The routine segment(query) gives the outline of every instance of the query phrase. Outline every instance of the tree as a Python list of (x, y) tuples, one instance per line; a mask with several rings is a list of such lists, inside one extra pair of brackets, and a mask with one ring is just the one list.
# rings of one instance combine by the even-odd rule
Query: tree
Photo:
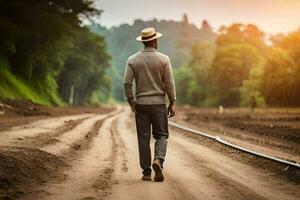
[(31, 77), (38, 79), (32, 81), (43, 81), (49, 73), (57, 74), (62, 69), (64, 56), (62, 52), (64, 52), (71, 47), (70, 44), (73, 34), (73, 29), (79, 28), (80, 22), (79, 15), (84, 15), (88, 17), (95, 14), (99, 14), (100, 11), (92, 7), (92, 1), (86, 0), (73, 1), (69, 0), (65, 0), (61, 1), (57, 0), (52, 1), (42, 0), (32, 0), (28, 1), (22, 0), (14, 0), (7, 2), (3, 2), (0, 10), (1, 16), (5, 19), (10, 21), (19, 31), (18, 37), (15, 42), (15, 46), (17, 50), (13, 55), (8, 58), (13, 67), (13, 71), (23, 77), (29, 82), (31, 82)]
[(106, 51), (106, 44), (103, 38), (91, 33), (87, 29), (83, 29), (77, 33), (76, 42), (74, 43), (74, 47), (69, 53), (66, 60), (64, 69), (58, 78), (59, 92), (62, 98), (67, 102), (70, 97), (70, 92), (72, 87), (74, 87), (74, 105), (82, 105), (86, 103), (89, 99), (94, 91), (100, 88), (104, 89), (109, 87), (109, 82), (106, 76), (105, 77), (106, 70), (109, 66), (108, 60), (109, 62), (110, 57)]
[(294, 83), (292, 87), (292, 91), (289, 98), (290, 100), (289, 104), (292, 106), (300, 106), (300, 30), (294, 32), (289, 34), (288, 36), (284, 38), (280, 44), (280, 48), (281, 47), (287, 51), (289, 56), (292, 58), (295, 66), (293, 68), (293, 73), (291, 77), (289, 78), (293, 79)]
[(253, 47), (247, 44), (231, 44), (217, 50), (210, 72), (210, 76), (212, 77), (212, 82), (216, 87), (215, 93), (212, 95), (217, 96), (219, 104), (227, 106), (238, 106), (240, 101), (240, 96), (239, 89), (243, 84), (244, 80), (248, 79), (251, 69), (260, 62), (260, 56), (257, 50)]
[(193, 96), (193, 91), (196, 85), (195, 82), (196, 77), (194, 75), (191, 69), (187, 67), (183, 67), (179, 69), (174, 71), (176, 73), (174, 73), (176, 84), (176, 91), (177, 101), (181, 104), (188, 104), (192, 105), (196, 103), (191, 100), (191, 98), (192, 94)]
[(297, 97), (297, 80), (296, 73), (297, 67), (293, 59), (289, 56), (288, 51), (284, 50), (280, 48), (274, 48), (271, 52), (268, 59), (264, 70), (263, 79), (263, 93), (268, 104), (274, 106), (293, 106), (300, 105), (294, 98)]
[(188, 64), (176, 71), (175, 76), (177, 90), (179, 103), (188, 104), (196, 106), (207, 105), (207, 99), (210, 93), (209, 78), (209, 72), (211, 64), (214, 55), (215, 45), (208, 43), (201, 43), (193, 46), (191, 50), (191, 59)]
[(264, 57), (258, 54), (256, 63), (254, 64), (249, 73), (249, 77), (245, 80), (244, 80), (242, 85), (239, 89), (240, 96), (240, 100), (239, 105), (242, 106), (250, 106), (253, 108), (252, 109), (257, 106), (265, 106), (265, 100), (263, 95), (262, 94), (263, 81), (262, 83), (263, 76), (265, 63), (266, 61)]
[(245, 43), (250, 45), (262, 51), (265, 50), (266, 46), (264, 40), (264, 36), (266, 35), (255, 26), (256, 25), (250, 24), (246, 25), (242, 24), (232, 24), (231, 26), (227, 27), (222, 26), (219, 31), (220, 33), (219, 37), (218, 37), (216, 42), (217, 42), (218, 47), (223, 47), (227, 45), (234, 44)]
[(208, 32), (212, 32), (212, 28), (208, 21), (207, 20), (203, 20), (201, 25), (201, 29)]
[(274, 106), (300, 106), (300, 44), (300, 31), (296, 31), (287, 35), (279, 34), (272, 38), (274, 45), (270, 50), (267, 57), (267, 62), (265, 66), (263, 77), (263, 88), (262, 92), (265, 97), (268, 104)]
[[(97, 16), (102, 12), (93, 6), (93, 1), (89, 0), (18, 0), (12, 0), (10, 1), (1, 1), (0, 14), (0, 22), (1, 26), (0, 33), (0, 56), (1, 62), (7, 62), (11, 72), (16, 76), (25, 81), (28, 86), (55, 104), (59, 98), (57, 91), (57, 78), (62, 72), (66, 73), (66, 60), (70, 58), (70, 52), (74, 51), (74, 46), (78, 45), (76, 40), (78, 34), (85, 32), (86, 38), (96, 37), (90, 35), (86, 28), (83, 28), (82, 19), (87, 20), (92, 20), (93, 16)], [(105, 46), (101, 46), (97, 39), (92, 39), (101, 49), (101, 53), (98, 57), (102, 56), (106, 57)], [(94, 84), (89, 84), (87, 94), (90, 94)], [(90, 45), (91, 49), (95, 47), (92, 42), (85, 45)], [(106, 59), (101, 60), (103, 65), (107, 65)], [(94, 58), (91, 63), (96, 62), (101, 63)], [(96, 77), (95, 82), (99, 81)], [(99, 75), (98, 71), (94, 73)], [(83, 95), (84, 99), (88, 97)], [(104, 39), (100, 38), (101, 42)], [(100, 78), (105, 78), (101, 75)]]
[(0, 22), (1, 26), (0, 33), (0, 55), (2, 58), (6, 58), (16, 53), (16, 42), (19, 34), (19, 30), (17, 26), (9, 20), (3, 17), (0, 17)]

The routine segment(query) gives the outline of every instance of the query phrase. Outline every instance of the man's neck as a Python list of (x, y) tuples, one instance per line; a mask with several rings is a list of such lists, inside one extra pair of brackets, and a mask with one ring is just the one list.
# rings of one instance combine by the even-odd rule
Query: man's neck
[(156, 51), (157, 49), (151, 46), (144, 46), (143, 51)]
[(149, 49), (153, 48), (154, 49), (158, 49), (156, 47), (152, 46), (144, 46), (144, 48), (148, 48)]

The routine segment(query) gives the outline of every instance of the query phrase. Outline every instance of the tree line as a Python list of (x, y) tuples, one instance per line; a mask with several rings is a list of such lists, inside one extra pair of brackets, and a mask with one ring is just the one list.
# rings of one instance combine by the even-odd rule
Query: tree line
[[(83, 21), (90, 21), (95, 17), (100, 15), (101, 11), (97, 9), (93, 6), (93, 1), (89, 0), (16, 0), (5, 1), (1, 0), (0, 15), (0, 75), (9, 73), (26, 85), (45, 99), (47, 103), (52, 104), (61, 105), (68, 101), (72, 98), (72, 102), (76, 105), (81, 105), (93, 102), (98, 102), (105, 99), (110, 86), (110, 81), (106, 74), (106, 70), (109, 66), (110, 55), (106, 52), (106, 45), (102, 37), (91, 32), (84, 26)], [(10, 88), (12, 90), (16, 81), (11, 81)], [(5, 97), (4, 90), (0, 96)]]
[(267, 40), (265, 34), (256, 26), (252, 24), (233, 24), (230, 26), (220, 28), (216, 41), (211, 43), (199, 43), (194, 45), (191, 50), (191, 58), (188, 63), (183, 66), (175, 72), (178, 101), (183, 104), (188, 104), (196, 106), (219, 106), (217, 105), (229, 106), (289, 106), (293, 107), (300, 106), (300, 30), (285, 35), (281, 34), (273, 35)]

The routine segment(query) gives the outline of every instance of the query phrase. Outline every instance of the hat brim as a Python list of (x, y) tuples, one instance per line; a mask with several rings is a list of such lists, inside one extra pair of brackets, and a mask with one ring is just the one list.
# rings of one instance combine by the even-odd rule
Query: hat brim
[(147, 39), (142, 39), (142, 36), (139, 36), (135, 39), (140, 42), (145, 42), (153, 40), (162, 37), (160, 36), (164, 35), (158, 32), (156, 32), (155, 36), (152, 37)]

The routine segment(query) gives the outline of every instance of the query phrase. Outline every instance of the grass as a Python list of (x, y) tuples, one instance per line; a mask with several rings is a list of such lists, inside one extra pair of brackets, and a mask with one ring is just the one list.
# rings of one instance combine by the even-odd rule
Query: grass
[(45, 105), (53, 105), (51, 104), (59, 105), (63, 105), (62, 101), (61, 100), (57, 95), (53, 94), (48, 97), (46, 97), (41, 94), (37, 91), (29, 87), (24, 81), (17, 77), (13, 74), (7, 69), (0, 69), (0, 97), (4, 98), (17, 99), (15, 98), (31, 100), (33, 102)]

